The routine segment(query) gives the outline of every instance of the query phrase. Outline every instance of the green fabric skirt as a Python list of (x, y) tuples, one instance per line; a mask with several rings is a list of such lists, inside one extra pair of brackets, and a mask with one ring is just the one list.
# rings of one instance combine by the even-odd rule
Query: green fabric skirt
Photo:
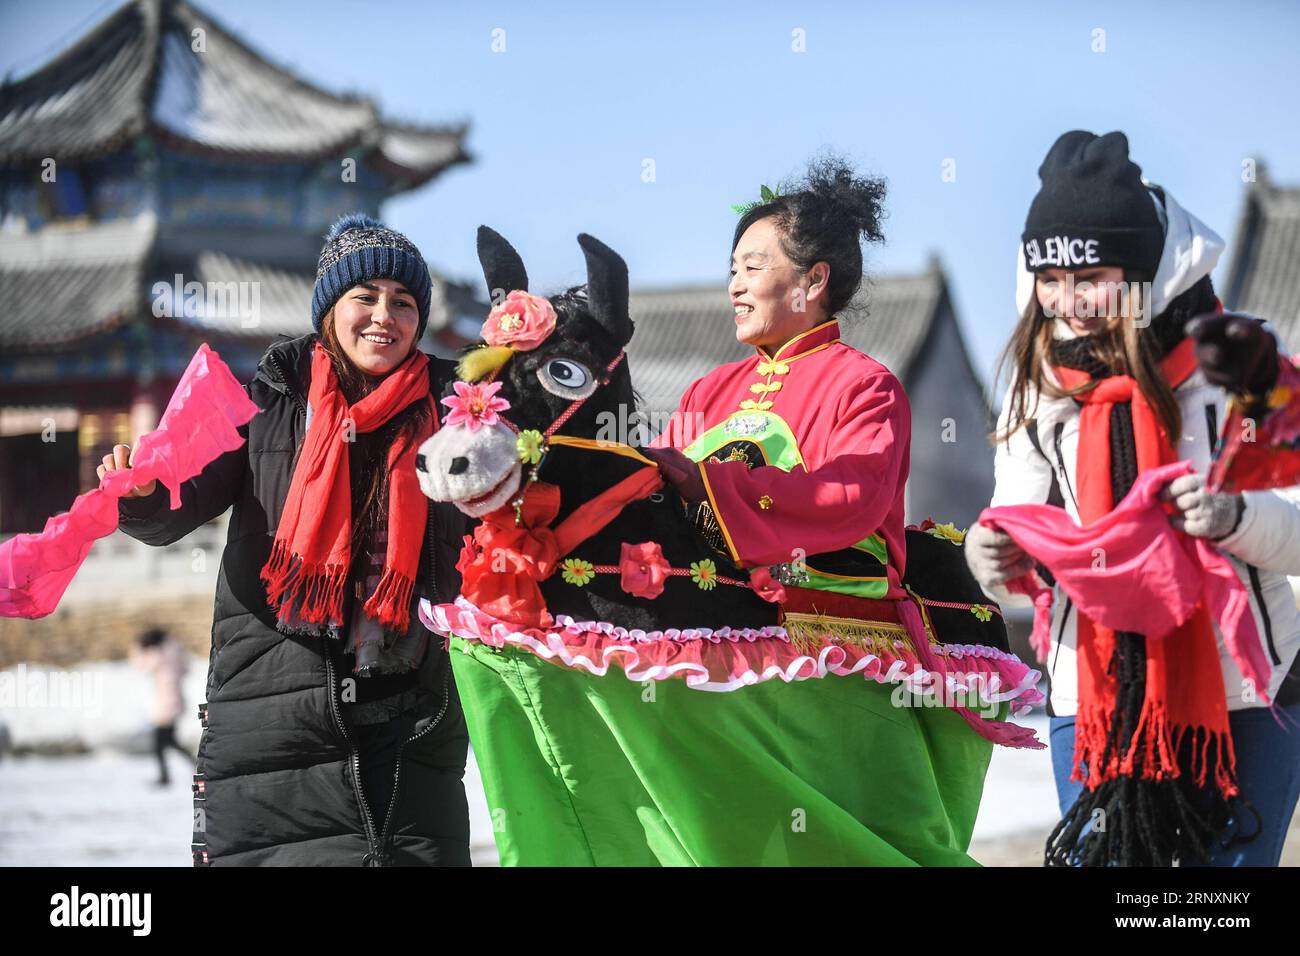
[(795, 681), (771, 680), (722, 694), (693, 690), (680, 680), (633, 682), (617, 669), (602, 677), (556, 665), (515, 647), (494, 648), (453, 636), (451, 658), (503, 865), (553, 866), (978, 865), (967, 854), (993, 744), (973, 731), (959, 715), (940, 706), (899, 706), (894, 700), (913, 701), (901, 688), (854, 675)]

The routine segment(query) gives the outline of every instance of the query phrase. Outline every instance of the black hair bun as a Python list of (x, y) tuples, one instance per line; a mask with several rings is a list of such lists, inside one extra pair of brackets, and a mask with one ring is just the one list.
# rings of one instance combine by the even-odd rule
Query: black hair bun
[(795, 266), (804, 273), (818, 262), (826, 262), (831, 267), (827, 290), (828, 316), (833, 316), (848, 307), (863, 280), (862, 241), (881, 242), (884, 238), (882, 226), (884, 215), (883, 202), (887, 186), (882, 178), (860, 175), (846, 160), (829, 153), (812, 160), (801, 178), (781, 183), (777, 196), (748, 208), (736, 226), (732, 247), (733, 253), (745, 231), (756, 222), (773, 216), (784, 233), (780, 244)]
[(795, 188), (794, 193), (804, 192), (810, 194), (815, 204), (822, 207), (821, 214), (827, 228), (852, 229), (868, 242), (880, 242), (884, 239), (882, 221), (884, 217), (883, 202), (887, 187), (882, 178), (861, 176), (844, 160), (835, 156), (826, 156), (811, 161), (802, 181)]

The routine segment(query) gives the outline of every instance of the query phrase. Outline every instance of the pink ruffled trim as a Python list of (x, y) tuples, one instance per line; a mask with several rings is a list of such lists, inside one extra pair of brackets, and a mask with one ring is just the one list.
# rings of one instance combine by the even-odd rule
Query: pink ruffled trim
[[(778, 677), (785, 682), (857, 674), (878, 683), (906, 683), (914, 693), (935, 697), (938, 681), (951, 694), (975, 691), (986, 704), (1011, 700), (1013, 715), (1021, 716), (1046, 699), (1036, 686), (1042, 675), (1011, 654), (980, 645), (938, 645), (931, 648), (928, 668), (902, 640), (881, 654), (849, 643), (828, 643), (810, 654), (794, 646), (783, 627), (666, 630), (647, 632), (598, 621), (580, 622), (559, 614), (553, 629), (520, 628), (491, 616), (460, 596), (452, 604), (433, 604), (425, 598), (420, 604), (420, 619), (432, 631), (446, 637), (455, 636), (496, 648), (508, 644), (528, 650), (541, 658), (603, 677), (614, 663), (634, 682), (682, 677), (689, 688), (724, 693)], [(1014, 728), (1024, 733), (999, 735), (997, 742), (1012, 746), (1042, 746), (1029, 730)]]

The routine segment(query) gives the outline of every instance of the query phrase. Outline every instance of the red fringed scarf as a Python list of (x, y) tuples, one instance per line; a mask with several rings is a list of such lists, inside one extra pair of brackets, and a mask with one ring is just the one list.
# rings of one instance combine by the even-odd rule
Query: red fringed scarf
[[(1214, 783), (1225, 799), (1238, 793), (1234, 778), (1235, 761), (1216, 640), (1210, 614), (1203, 603), (1185, 624), (1163, 638), (1146, 641), (1145, 698), (1131, 734), (1117, 751), (1106, 755), (1106, 736), (1116, 718), (1117, 679), (1111, 665), (1116, 649), (1116, 633), (1080, 614), (1078, 622), (1078, 705), (1074, 766), (1075, 780), (1085, 765), (1090, 791), (1119, 775), (1132, 776), (1136, 760), (1142, 779), (1160, 780), (1177, 777), (1186, 770), (1194, 773), (1197, 786), (1207, 785), (1207, 769), (1214, 768)], [(1074, 397), (1082, 403), (1078, 454), (1079, 518), (1085, 526), (1110, 512), (1115, 505), (1112, 492), (1110, 428), (1112, 405), (1130, 401), (1138, 473), (1178, 460), (1176, 450), (1133, 377), (1118, 375), (1102, 379), (1094, 389)], [(1191, 338), (1185, 338), (1159, 364), (1171, 388), (1180, 385), (1197, 367)], [(1063, 367), (1053, 367), (1057, 380), (1070, 389), (1090, 381), (1086, 372)], [(1180, 767), (1176, 756), (1187, 732), (1194, 734), (1195, 749), (1191, 768)]]
[[(427, 355), (417, 350), (386, 377), (379, 386), (354, 405), (347, 405), (326, 349), (318, 342), (312, 356), (309, 398), (313, 415), (292, 480), (269, 560), (261, 572), (270, 607), (277, 609), (281, 629), (301, 632), (342, 625), (344, 592), (351, 561), (351, 491), (349, 469), (350, 427), (357, 433), (371, 433), (416, 401), (430, 401)], [(401, 449), (389, 448), (388, 533), (384, 570), (376, 590), (363, 605), (363, 612), (389, 630), (404, 634), (409, 624), (411, 598), (418, 568), (427, 512), (414, 467), (416, 449), (433, 432), (432, 414), (424, 433)]]

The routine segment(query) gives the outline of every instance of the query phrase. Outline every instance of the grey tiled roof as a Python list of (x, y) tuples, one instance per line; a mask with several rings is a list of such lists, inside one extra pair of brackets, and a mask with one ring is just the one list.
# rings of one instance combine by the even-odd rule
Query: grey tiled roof
[[(309, 269), (296, 270), (236, 256), (226, 251), (200, 248), (190, 255), (168, 255), (160, 240), (154, 218), (149, 216), (69, 227), (52, 226), (30, 234), (0, 234), (0, 300), (7, 304), (0, 312), (0, 347), (8, 351), (37, 352), (63, 347), (124, 322), (148, 316), (159, 301), (170, 302), (169, 319), (222, 336), (269, 340), (278, 334), (301, 335), (311, 330), (310, 305), (315, 273)], [(468, 287), (433, 273), (429, 332), (435, 332), (462, 314), (486, 314), (487, 304), (477, 302)], [(183, 283), (199, 282), (203, 292), (202, 297), (155, 290), (158, 281), (173, 287), (178, 273)], [(186, 302), (203, 303), (186, 315)], [(223, 289), (224, 298), (213, 295), (215, 289)]]
[[(630, 306), (636, 330), (627, 351), (633, 380), (645, 410), (660, 413), (674, 410), (681, 395), (691, 383), (719, 365), (753, 355), (753, 349), (734, 340), (734, 310), (724, 284), (633, 291)], [(851, 313), (841, 319), (842, 338), (849, 344), (881, 361), (906, 384), (911, 367), (936, 317), (945, 286), (942, 272), (935, 262), (924, 273), (880, 277), (861, 290)], [(865, 300), (867, 314), (862, 315), (857, 303)]]
[(0, 234), (0, 300), (6, 304), (0, 312), (0, 349), (19, 351), (55, 348), (97, 331), (103, 331), (139, 315), (145, 284), (145, 268), (156, 230), (152, 219), (122, 220), (92, 229), (77, 230), (47, 229), (32, 236)]
[(1244, 311), (1268, 320), (1280, 332), (1290, 352), (1300, 352), (1300, 188), (1279, 186), (1270, 182), (1261, 165), (1256, 182), (1247, 187), (1245, 203), (1233, 245), (1234, 253), (1224, 297), (1225, 305), (1230, 309)]
[[(133, 136), (146, 132), (188, 148), (251, 158), (327, 157), (354, 149), (370, 156), (408, 188), (423, 183), (451, 164), (469, 159), (463, 148), (466, 126), (411, 126), (382, 120), (373, 102), (364, 97), (337, 95), (310, 85), (262, 57), (204, 13), (181, 0), (138, 0), (121, 8), (64, 53), (22, 80), (0, 87), (0, 163), (15, 164), (51, 157), (70, 161), (115, 150)], [(194, 51), (194, 30), (202, 30), (204, 50)]]

